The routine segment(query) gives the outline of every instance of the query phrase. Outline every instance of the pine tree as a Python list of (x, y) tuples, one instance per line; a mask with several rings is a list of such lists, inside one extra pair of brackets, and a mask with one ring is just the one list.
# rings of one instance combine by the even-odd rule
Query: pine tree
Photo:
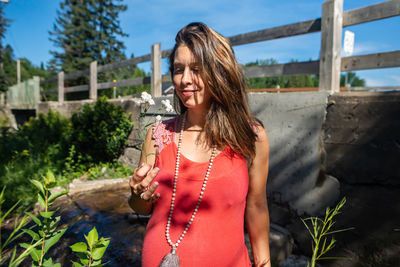
[(117, 36), (125, 37), (129, 35), (122, 32), (120, 24), (118, 17), (119, 13), (127, 10), (127, 5), (117, 4), (113, 2), (122, 2), (122, 0), (96, 0), (91, 4), (94, 8), (95, 12), (94, 12), (96, 24), (96, 30), (98, 33), (96, 36), (96, 51), (97, 53), (96, 58), (101, 65), (106, 64), (112, 62), (119, 61), (126, 58), (122, 51), (125, 50), (125, 46), (121, 41), (117, 40)]
[(128, 36), (122, 32), (118, 18), (119, 13), (127, 9), (126, 5), (114, 4), (123, 1), (121, 0), (65, 0), (60, 5), (60, 10), (57, 11), (57, 17), (56, 22), (53, 26), (53, 31), (50, 32), (50, 39), (60, 51), (50, 51), (54, 57), (49, 63), (49, 68), (54, 71), (62, 70), (67, 73), (88, 69), (91, 61), (96, 60), (101, 65), (120, 60), (125, 58), (123, 51), (125, 47), (122, 42), (117, 39), (119, 37)]
[(0, 3), (0, 92), (4, 92), (8, 90), (8, 84), (5, 73), (3, 67), (3, 46), (2, 39), (3, 39), (5, 35), (6, 29), (9, 25), (10, 20), (4, 17), (4, 8), (6, 4), (7, 3), (1, 2)]
[(63, 70), (67, 73), (71, 73), (80, 70), (87, 69), (95, 54), (93, 49), (95, 36), (95, 28), (91, 22), (90, 24), (90, 19), (92, 16), (88, 5), (90, 1), (78, 0), (66, 0), (60, 3), (60, 10), (57, 10), (57, 17), (56, 22), (53, 26), (53, 31), (48, 32), (51, 34), (50, 40), (62, 51), (51, 51), (51, 53), (54, 57), (49, 63), (49, 67), (52, 71)]

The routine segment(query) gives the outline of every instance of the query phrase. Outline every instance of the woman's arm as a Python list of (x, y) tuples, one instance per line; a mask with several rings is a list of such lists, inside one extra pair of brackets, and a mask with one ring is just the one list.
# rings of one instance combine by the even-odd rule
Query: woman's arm
[(246, 204), (245, 218), (251, 244), (255, 266), (258, 267), (271, 266), (269, 244), (269, 214), (266, 193), (266, 188), (268, 172), (269, 144), (267, 135), (263, 127), (257, 125), (256, 132), (258, 136), (255, 144), (256, 148), (256, 154), (249, 168), (249, 189)]
[[(130, 206), (135, 212), (139, 214), (146, 215), (150, 214), (152, 210), (152, 202), (158, 199), (159, 195), (157, 194), (153, 195), (152, 193), (157, 189), (158, 183), (152, 183), (152, 181), (156, 176), (159, 170), (153, 168), (155, 163), (157, 148), (154, 146), (155, 142), (153, 138), (153, 129), (154, 128), (150, 127), (147, 133), (142, 149), (141, 157), (138, 168), (136, 168), (131, 178), (129, 183), (131, 188), (131, 196), (128, 202)], [(146, 200), (142, 199), (140, 196), (142, 192), (146, 191), (146, 188), (148, 188), (147, 193), (145, 193)]]

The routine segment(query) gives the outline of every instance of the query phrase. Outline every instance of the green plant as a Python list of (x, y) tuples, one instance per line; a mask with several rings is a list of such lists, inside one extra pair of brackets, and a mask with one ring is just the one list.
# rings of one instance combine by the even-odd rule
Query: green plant
[(110, 240), (109, 238), (104, 238), (102, 237), (99, 239), (97, 231), (95, 227), (88, 233), (87, 237), (85, 234), (84, 236), (86, 240), (87, 244), (83, 242), (79, 242), (74, 244), (70, 247), (74, 253), (75, 252), (81, 263), (76, 262), (72, 261), (73, 265), (76, 267), (104, 266), (107, 263), (102, 264), (101, 258), (102, 258), (109, 244)]
[(67, 149), (69, 146), (69, 141), (71, 133), (71, 123), (69, 119), (63, 116), (57, 111), (50, 110), (47, 114), (40, 113), (38, 118), (32, 118), (19, 129), (18, 135), (25, 140), (28, 145), (27, 149), (34, 155), (47, 155), (48, 149), (53, 145), (58, 145), (58, 150), (53, 155), (52, 160), (56, 157), (61, 158), (65, 158)]
[[(336, 206), (334, 209), (326, 208), (325, 217), (322, 219), (318, 217), (301, 218), (302, 221), (312, 238), (312, 249), (313, 253), (312, 256), (311, 261), (307, 266), (315, 267), (317, 260), (338, 259), (344, 259), (346, 258), (334, 257), (323, 257), (326, 253), (334, 248), (336, 241), (332, 236), (328, 242), (328, 236), (333, 234), (353, 229), (354, 228), (348, 228), (344, 229), (334, 230), (333, 227), (335, 224), (334, 217), (339, 214), (341, 209), (344, 205), (347, 199), (343, 198)], [(306, 223), (311, 222), (311, 227)]]
[(0, 128), (4, 128), (8, 126), (9, 124), (9, 118), (7, 117), (0, 117)]
[(44, 211), (39, 211), (41, 220), (30, 212), (25, 213), (30, 216), (35, 224), (37, 230), (36, 232), (31, 229), (22, 229), (22, 231), (31, 236), (32, 240), (31, 244), (25, 243), (21, 243), (20, 246), (27, 249), (33, 246), (35, 247), (30, 250), (30, 255), (33, 261), (32, 266), (60, 266), (60, 264), (53, 264), (52, 258), (46, 255), (46, 254), (53, 245), (56, 244), (67, 229), (59, 229), (60, 216), (53, 217), (55, 211), (50, 211), (49, 209), (56, 199), (68, 192), (64, 191), (51, 194), (49, 190), (56, 185), (54, 174), (50, 170), (43, 178), (44, 184), (36, 180), (30, 180), (34, 186), (35, 186), (39, 189), (38, 198), (38, 202), (44, 209)]
[[(6, 247), (22, 235), (22, 232), (19, 232), (21, 228), (25, 226), (27, 222), (28, 217), (24, 215), (20, 221), (19, 217), (15, 218), (15, 222), (12, 231), (7, 238), (3, 244), (2, 241), (2, 237), (1, 233), (3, 222), (18, 205), (20, 201), (18, 201), (9, 209), (3, 214), (2, 209), (2, 205), (5, 201), (4, 194), (6, 187), (3, 188), (0, 194), (0, 265), (3, 265), (7, 259), (4, 257), (3, 253)], [(9, 266), (18, 266), (21, 261), (25, 258), (33, 247), (32, 246), (29, 250), (22, 253), (16, 258), (16, 248), (14, 245), (13, 251), (10, 262), (9, 261)]]
[(82, 111), (74, 114), (71, 118), (72, 126), (72, 143), (75, 147), (77, 155), (82, 155), (82, 161), (95, 163), (102, 162), (113, 162), (121, 153), (123, 148), (126, 144), (128, 136), (132, 128), (132, 124), (128, 116), (121, 107), (108, 103), (106, 97), (100, 97), (93, 106), (86, 104), (83, 107)]

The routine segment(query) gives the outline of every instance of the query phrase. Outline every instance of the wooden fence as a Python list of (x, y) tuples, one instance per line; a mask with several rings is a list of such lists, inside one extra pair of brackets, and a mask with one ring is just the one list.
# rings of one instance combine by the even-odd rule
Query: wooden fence
[[(341, 58), (341, 49), (342, 29), (346, 27), (400, 15), (400, 0), (393, 0), (343, 12), (343, 0), (327, 0), (322, 5), (322, 18), (314, 19), (243, 34), (228, 37), (232, 46), (240, 45), (276, 39), (317, 32), (321, 32), (320, 61), (298, 62), (294, 63), (244, 67), (245, 77), (269, 77), (286, 75), (309, 74), (319, 74), (319, 90), (333, 93), (340, 91), (340, 72), (348, 71), (396, 67), (400, 67), (400, 50), (388, 52)], [(149, 54), (134, 58), (101, 66), (98, 66), (96, 61), (91, 62), (89, 70), (85, 70), (66, 75), (62, 72), (58, 73), (58, 77), (40, 82), (42, 84), (58, 82), (58, 89), (42, 92), (46, 94), (58, 93), (58, 100), (61, 104), (64, 100), (64, 93), (88, 91), (90, 99), (97, 99), (97, 90), (118, 87), (151, 84), (151, 92), (153, 96), (161, 96), (162, 82), (171, 82), (170, 76), (161, 74), (161, 59), (170, 56), (171, 50), (161, 50), (161, 43), (156, 43), (151, 48), (151, 54)], [(147, 77), (102, 83), (97, 83), (97, 74), (103, 72), (134, 65), (151, 61), (151, 76)], [(80, 77), (90, 75), (90, 84), (64, 88), (64, 81)]]

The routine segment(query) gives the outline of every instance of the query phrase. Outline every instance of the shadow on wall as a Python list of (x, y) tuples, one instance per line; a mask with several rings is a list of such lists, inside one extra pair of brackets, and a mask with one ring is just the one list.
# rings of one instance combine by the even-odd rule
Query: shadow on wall
[(400, 228), (400, 118), (400, 93), (348, 93), (346, 94), (338, 94), (330, 97), (326, 122), (324, 128), (324, 142), (327, 153), (326, 169), (328, 173), (338, 178), (341, 185), (341, 195), (346, 197), (348, 201), (338, 222), (338, 227), (345, 227), (354, 226), (355, 230), (337, 235), (339, 242), (340, 252), (343, 256), (352, 257), (351, 261), (340, 262), (336, 261), (327, 266), (400, 266), (400, 232), (394, 230)]
[(306, 214), (313, 215), (320, 214), (326, 207), (335, 203), (339, 196), (339, 184), (335, 178), (325, 176), (321, 162), (324, 157), (324, 152), (320, 147), (322, 125), (325, 118), (327, 99), (328, 94), (324, 92), (306, 93), (298, 92), (281, 94), (259, 93), (250, 94), (250, 105), (255, 116), (262, 120), (269, 136), (270, 148), (270, 169), (268, 187), (269, 198), (275, 202), (288, 204), (292, 210), (296, 211), (298, 215)]

